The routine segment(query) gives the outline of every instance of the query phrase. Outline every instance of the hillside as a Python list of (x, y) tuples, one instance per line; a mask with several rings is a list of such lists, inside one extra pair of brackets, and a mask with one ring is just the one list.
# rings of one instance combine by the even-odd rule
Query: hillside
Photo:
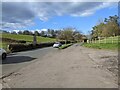
[[(2, 34), (1, 36), (0, 34), (0, 38), (3, 37), (4, 38), (8, 38), (16, 40), (24, 40), (28, 42), (32, 42), (33, 40), (33, 36), (31, 35), (22, 35), (8, 34)], [(45, 37), (37, 36), (37, 41), (38, 43), (43, 42), (49, 42), (57, 40), (56, 39)]]
[[(32, 43), (33, 39), (33, 36), (31, 35), (22, 35), (8, 34), (0, 34), (0, 38), (5, 38), (15, 40), (24, 40), (28, 43)], [(52, 42), (57, 40), (53, 38), (44, 37), (38, 36), (37, 36), (37, 43), (48, 42)], [(6, 49), (6, 46), (11, 42), (1, 41), (0, 46), (0, 47), (4, 47), (2, 48)]]

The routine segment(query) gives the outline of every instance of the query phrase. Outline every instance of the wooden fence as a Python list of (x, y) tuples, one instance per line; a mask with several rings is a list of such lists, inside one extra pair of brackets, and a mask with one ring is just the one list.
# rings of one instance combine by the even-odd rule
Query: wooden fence
[(87, 40), (87, 43), (112, 43), (112, 44), (116, 43), (120, 43), (120, 36), (115, 36), (117, 37), (103, 37), (98, 39), (94, 39), (93, 41), (93, 39), (89, 40)]

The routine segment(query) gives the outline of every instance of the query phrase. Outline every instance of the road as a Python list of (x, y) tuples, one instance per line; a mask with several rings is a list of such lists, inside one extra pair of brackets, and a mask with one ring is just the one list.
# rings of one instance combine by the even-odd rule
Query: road
[(36, 50), (26, 51), (15, 53), (13, 53), (7, 56), (6, 61), (5, 59), (2, 63), (2, 76), (5, 76), (10, 74), (14, 72), (19, 70), (20, 69), (25, 67), (26, 66), (31, 64), (32, 63), (36, 62), (38, 59), (39, 61), (42, 60), (42, 57), (47, 54), (49, 53), (53, 53), (57, 51), (57, 49), (50, 47), (47, 48), (37, 49)]
[[(116, 80), (115, 82), (114, 76), (108, 71), (102, 68), (99, 68), (97, 63), (93, 62), (95, 61), (91, 59), (87, 53), (91, 54), (91, 50), (86, 48), (84, 48), (79, 45), (75, 44), (75, 45), (63, 50), (54, 49), (50, 47), (50, 48), (36, 50), (32, 51), (22, 52), (15, 54), (20, 56), (21, 56), (21, 59), (26, 58), (27, 55), (27, 59), (26, 60), (30, 62), (18, 63), (10, 64), (4, 64), (2, 69), (7, 71), (10, 70), (10, 66), (12, 66), (12, 71), (14, 67), (16, 71), (16, 72), (5, 78), (4, 79), (5, 85), (4, 83), (2, 84), (6, 87), (10, 86), (8, 87), (13, 88), (116, 88), (118, 87), (117, 82)], [(100, 52), (97, 50), (93, 50), (95, 53)], [(102, 52), (98, 54), (104, 54), (104, 52)], [(32, 62), (31, 60), (32, 57)]]

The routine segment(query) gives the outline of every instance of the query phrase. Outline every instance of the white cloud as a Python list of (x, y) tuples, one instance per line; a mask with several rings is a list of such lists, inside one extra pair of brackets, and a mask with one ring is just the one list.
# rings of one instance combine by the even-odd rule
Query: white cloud
[[(119, 2), (119, 0), (83, 0), (85, 1), (81, 0), (59, 0), (59, 2), (114, 2)], [(27, 2), (58, 2), (57, 0), (27, 0)], [(2, 2), (25, 2), (25, 0), (2, 0)]]
[(12, 30), (15, 31), (17, 33), (21, 30)]
[(49, 29), (44, 29), (46, 28), (42, 29), (41, 30), (41, 31), (45, 31), (45, 32)]
[(39, 31), (37, 32), (41, 33), (41, 30), (39, 29), (34, 30), (32, 31)]
[[(67, 15), (81, 17), (81, 16), (83, 17), (88, 16), (93, 14), (98, 10), (102, 9), (103, 8), (109, 7), (115, 4), (111, 2), (80, 2), (73, 1), (75, 2), (72, 2), (41, 2), (28, 2), (32, 0), (28, 0), (27, 2), (21, 2), (24, 0), (14, 0), (19, 2), (3, 2), (2, 7), (2, 24), (3, 28), (9, 28), (14, 29), (25, 28), (25, 27), (34, 25), (34, 18), (36, 18), (36, 17), (43, 21), (47, 21), (49, 19), (54, 16), (58, 16)], [(36, 1), (38, 0), (34, 0), (32, 1)]]

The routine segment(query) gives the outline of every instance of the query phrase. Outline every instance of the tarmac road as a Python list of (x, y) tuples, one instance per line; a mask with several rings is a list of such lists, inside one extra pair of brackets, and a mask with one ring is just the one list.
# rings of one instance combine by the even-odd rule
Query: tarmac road
[(43, 56), (49, 53), (53, 53), (59, 50), (55, 49), (57, 48), (50, 47), (46, 47), (48, 48), (45, 48), (33, 50), (20, 52), (12, 53), (11, 54), (7, 56), (6, 61), (5, 59), (2, 63), (2, 76), (6, 76), (17, 71), (22, 68), (26, 67), (26, 66), (38, 61), (38, 60), (41, 61)]
[[(9, 88), (116, 88), (118, 87), (117, 82), (118, 81), (115, 81), (114, 77), (111, 73), (104, 69), (98, 67), (98, 64), (93, 60), (89, 57), (88, 53), (91, 53), (93, 50), (82, 47), (76, 44), (63, 50), (58, 50), (49, 48), (47, 51), (54, 52), (52, 53), (48, 53), (41, 58), (39, 58), (40, 56), (35, 54), (36, 56), (37, 57), (30, 55), (31, 52), (36, 53), (37, 53), (41, 52), (39, 50), (35, 51), (30, 51), (30, 53), (26, 54), (27, 56), (28, 54), (33, 58), (38, 58), (32, 61), (37, 61), (34, 63), (32, 63), (9, 76), (9, 77), (4, 78), (4, 82), (6, 82), (2, 84), (7, 87), (9, 86)], [(101, 51), (100, 55), (104, 54), (104, 52), (102, 53)], [(25, 52), (21, 54), (23, 55), (27, 52)], [(98, 50), (95, 50), (93, 51), (98, 52)], [(43, 51), (44, 53), (44, 50)]]

